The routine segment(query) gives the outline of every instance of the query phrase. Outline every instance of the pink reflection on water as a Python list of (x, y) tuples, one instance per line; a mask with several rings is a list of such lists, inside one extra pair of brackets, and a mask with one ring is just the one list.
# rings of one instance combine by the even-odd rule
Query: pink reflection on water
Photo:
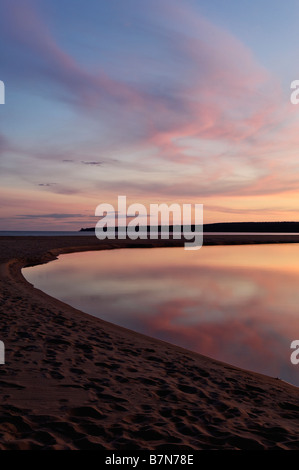
[(298, 312), (299, 298), (299, 245), (284, 245), (204, 247), (197, 252), (187, 252), (181, 248), (124, 250), (72, 254), (63, 256), (55, 262), (25, 270), (25, 277), (42, 290), (82, 310), (110, 321), (240, 367), (279, 377), (299, 386), (298, 368), (290, 363), (290, 342), (299, 338), (299, 316)]

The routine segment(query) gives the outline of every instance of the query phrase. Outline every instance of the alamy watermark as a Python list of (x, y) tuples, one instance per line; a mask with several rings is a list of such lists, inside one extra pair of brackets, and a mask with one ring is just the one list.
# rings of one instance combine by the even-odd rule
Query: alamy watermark
[(5, 86), (3, 81), (1, 79), (0, 81), (0, 104), (5, 104)]
[[(149, 239), (153, 240), (162, 239), (185, 239), (184, 248), (187, 250), (197, 250), (202, 246), (203, 240), (203, 204), (184, 204), (180, 205), (175, 203), (168, 205), (164, 203), (160, 204), (150, 204), (150, 210), (148, 215), (146, 207), (142, 204), (134, 203), (127, 207), (127, 203), (126, 196), (118, 196), (118, 205), (117, 210), (110, 204), (106, 203), (98, 204), (94, 214), (100, 218), (95, 227), (95, 233), (98, 239), (102, 240), (107, 239), (124, 239), (128, 238), (132, 240), (141, 239)], [(170, 225), (171, 219), (177, 223)], [(127, 225), (127, 219), (131, 220)]]
[(3, 364), (5, 364), (5, 346), (3, 341), (0, 341), (0, 365)]
[(293, 80), (291, 83), (290, 88), (295, 91), (293, 91), (290, 96), (290, 100), (292, 104), (297, 105), (299, 102), (299, 80)]
[(299, 364), (299, 340), (293, 340), (291, 343), (290, 348), (295, 350), (291, 353), (290, 359), (292, 364), (297, 365)]

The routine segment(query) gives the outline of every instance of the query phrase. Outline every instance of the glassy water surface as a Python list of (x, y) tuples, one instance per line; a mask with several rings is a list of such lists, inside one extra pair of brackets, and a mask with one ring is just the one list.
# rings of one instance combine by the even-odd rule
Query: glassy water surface
[(294, 339), (299, 339), (299, 245), (294, 244), (274, 245), (206, 246), (197, 251), (187, 251), (182, 248), (126, 249), (69, 254), (60, 256), (58, 260), (42, 265), (23, 269), (24, 277), (36, 287), (57, 298), (79, 309), (108, 321), (181, 346), (234, 365), (277, 377), (299, 386), (299, 365), (293, 365), (290, 360), (291, 353), (290, 344)]

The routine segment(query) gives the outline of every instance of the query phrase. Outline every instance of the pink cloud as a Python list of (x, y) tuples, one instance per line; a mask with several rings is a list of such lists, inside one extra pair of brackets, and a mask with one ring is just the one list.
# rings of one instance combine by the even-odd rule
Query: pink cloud
[[(5, 4), (5, 21), (2, 26), (3, 32), (15, 42), (23, 51), (29, 62), (28, 74), (37, 74), (61, 87), (60, 91), (65, 98), (84, 107), (93, 109), (108, 103), (119, 105), (129, 113), (130, 119), (141, 120), (148, 136), (147, 144), (156, 144), (161, 150), (161, 155), (171, 159), (176, 147), (172, 142), (178, 137), (200, 136), (204, 138), (227, 139), (231, 141), (238, 141), (253, 135), (271, 121), (276, 104), (273, 100), (273, 90), (272, 79), (266, 70), (256, 62), (249, 49), (229, 33), (213, 25), (193, 11), (190, 5), (180, 3), (175, 1), (161, 9), (167, 17), (173, 19), (173, 26), (184, 22), (184, 32), (177, 26), (169, 27), (168, 31), (175, 53), (189, 61), (190, 67), (175, 90), (161, 96), (146, 86), (131, 86), (121, 80), (111, 79), (101, 67), (97, 74), (88, 71), (57, 43), (46, 24), (37, 12), (36, 3), (31, 0), (25, 3), (21, 2), (10, 2)], [(280, 93), (276, 86), (275, 92)], [(183, 154), (177, 150), (176, 154)]]
[[(25, 5), (24, 1), (5, 2), (5, 19), (1, 25), (1, 34), (6, 35), (18, 50), (25, 77), (35, 85), (47, 88), (58, 98), (79, 107), (80, 111), (91, 112), (96, 119), (115, 124), (115, 129), (111, 129), (112, 146), (98, 140), (101, 150), (110, 151), (112, 147), (120, 151), (125, 141), (127, 148), (140, 150), (156, 149), (155, 156), (167, 165), (180, 163), (184, 169), (190, 167), (195, 169), (191, 175), (174, 172), (168, 176), (166, 181), (154, 180), (150, 173), (154, 167), (151, 161), (147, 167), (148, 154), (144, 151), (144, 157), (137, 156), (139, 166), (130, 160), (127, 168), (132, 169), (129, 182), (121, 172), (112, 180), (100, 181), (99, 187), (92, 181), (82, 188), (81, 174), (77, 173), (76, 186), (91, 193), (99, 190), (109, 192), (123, 188), (136, 194), (148, 195), (157, 194), (163, 198), (178, 196), (197, 198), (226, 195), (266, 195), (297, 190), (298, 170), (296, 166), (298, 138), (296, 122), (288, 127), (283, 126), (287, 119), (296, 121), (296, 109), (283, 103), (279, 83), (265, 68), (258, 63), (249, 49), (230, 33), (212, 24), (193, 10), (190, 4), (174, 1), (165, 3), (160, 7), (163, 29), (178, 61), (183, 58), (187, 69), (182, 71), (182, 76), (176, 77), (161, 94), (149, 80), (133, 85), (111, 78), (100, 66), (98, 74), (86, 69), (64, 48), (60, 45), (38, 11), (38, 2), (28, 0)], [(190, 138), (222, 144), (229, 143), (226, 151), (217, 149), (208, 155), (199, 145), (192, 147)], [(243, 164), (254, 170), (247, 178), (238, 175), (238, 170)], [(39, 150), (38, 157), (54, 161), (53, 153)], [(66, 188), (52, 187), (53, 192), (69, 192), (73, 181)], [(92, 155), (79, 160), (97, 161), (98, 155)], [(291, 171), (288, 170), (282, 155), (287, 159)], [(65, 157), (73, 158), (73, 148)], [(3, 147), (0, 140), (0, 152)]]
[(6, 2), (5, 7), (5, 20), (1, 25), (2, 33), (17, 45), (26, 59), (26, 66), (23, 71), (23, 76), (34, 80), (35, 85), (38, 76), (50, 83), (56, 83), (60, 88), (60, 98), (65, 99), (88, 109), (96, 107), (105, 99), (109, 98), (121, 104), (130, 103), (130, 107), (136, 102), (141, 102), (138, 94), (128, 86), (120, 81), (113, 80), (107, 76), (104, 70), (100, 70), (96, 75), (84, 69), (71, 55), (61, 48), (37, 10), (37, 4), (32, 0), (25, 2)]
[[(195, 278), (201, 287), (197, 299), (181, 298), (178, 290), (176, 298), (156, 305), (156, 314), (146, 318), (144, 328), (149, 334), (217, 359), (249, 369), (258, 371), (276, 376), (282, 367), (286, 368), (286, 362), (290, 340), (293, 336), (294, 327), (296, 323), (289, 295), (293, 295), (297, 274), (273, 272), (269, 276), (266, 271), (259, 269), (246, 269), (246, 277), (241, 268), (232, 268), (228, 271), (219, 267), (212, 269), (204, 265), (204, 276), (187, 279), (192, 284)], [(230, 292), (228, 286), (221, 286), (224, 277), (233, 281), (235, 276), (239, 281), (243, 279), (257, 289), (248, 299), (235, 299), (235, 292)], [(190, 324), (190, 311), (192, 320)], [(283, 316), (281, 310), (283, 305)]]

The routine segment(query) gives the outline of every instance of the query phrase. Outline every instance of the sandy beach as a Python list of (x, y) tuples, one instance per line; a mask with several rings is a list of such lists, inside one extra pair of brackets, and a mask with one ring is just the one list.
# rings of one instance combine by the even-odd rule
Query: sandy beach
[[(265, 449), (299, 449), (299, 389), (280, 380), (241, 369), (111, 324), (75, 309), (49, 296), (30, 285), (21, 274), (22, 267), (50, 261), (62, 253), (130, 247), (180, 245), (182, 242), (138, 242), (122, 241), (100, 242), (93, 236), (75, 237), (0, 237), (0, 271), (1, 339), (5, 344), (5, 364), (0, 366), (1, 401), (0, 450), (22, 449), (51, 450), (73, 449), (116, 450), (144, 449), (161, 450), (244, 449), (248, 450)], [(225, 236), (205, 236), (205, 244), (222, 244), (299, 242), (299, 236), (282, 235), (274, 240), (272, 236)]]

